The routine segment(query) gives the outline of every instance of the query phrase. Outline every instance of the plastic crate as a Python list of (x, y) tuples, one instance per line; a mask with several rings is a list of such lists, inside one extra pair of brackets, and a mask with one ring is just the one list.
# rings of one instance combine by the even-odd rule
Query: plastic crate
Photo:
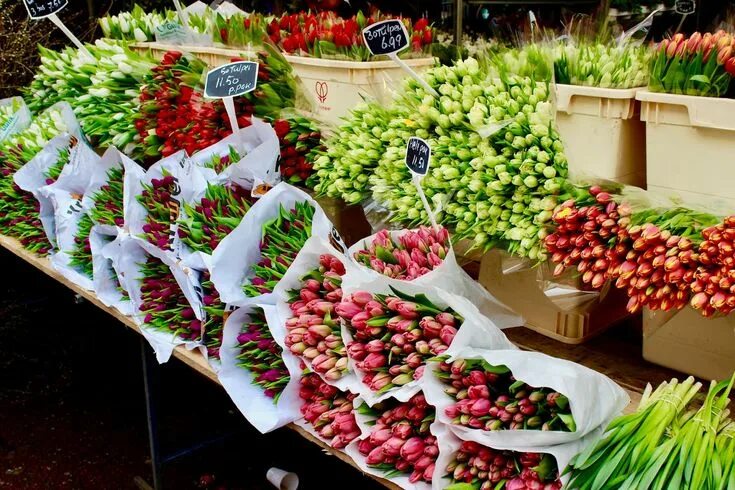
[[(286, 59), (292, 64), (295, 73), (300, 80), (308, 98), (312, 99), (315, 113), (321, 120), (335, 124), (339, 124), (342, 117), (347, 115), (351, 109), (363, 101), (365, 96), (376, 99), (380, 102), (387, 103), (392, 96), (394, 91), (400, 87), (399, 82), (409, 75), (393, 61), (370, 61), (366, 62), (346, 61), (285, 55)], [(433, 58), (404, 59), (404, 62), (418, 73), (423, 73), (436, 64)]]
[[(496, 298), (524, 318), (526, 327), (546, 336), (567, 344), (580, 344), (599, 334), (630, 315), (626, 310), (627, 298), (622, 290), (612, 289), (606, 294), (589, 301), (580, 301), (572, 300), (563, 309), (558, 305), (562, 302), (550, 299), (539, 286), (538, 278), (539, 270), (526, 268), (515, 272), (503, 273), (503, 263), (508, 254), (493, 250), (484, 255), (481, 262), (478, 281)], [(538, 266), (547, 268), (545, 276), (550, 278), (551, 270), (548, 263)]]
[(679, 196), (683, 201), (693, 203), (706, 203), (718, 198), (735, 206), (735, 167), (732, 162), (735, 151), (735, 100), (638, 91), (636, 98), (641, 101), (641, 119), (646, 122), (647, 176), (648, 188)]
[(171, 51), (176, 51), (190, 53), (206, 63), (211, 68), (232, 62), (232, 58), (240, 58), (257, 60), (257, 46), (250, 49), (241, 49), (210, 47), (183, 45), (176, 45), (154, 42), (131, 43), (131, 48), (138, 52), (150, 51), (155, 59), (161, 59), (166, 52)]
[(729, 378), (735, 370), (735, 315), (709, 319), (703, 317), (692, 308), (686, 307), (661, 325), (660, 313), (655, 314), (648, 310), (643, 312), (643, 357), (651, 362), (708, 380), (717, 380)]
[(555, 88), (557, 114), (556, 121), (569, 163), (570, 172), (583, 176), (597, 177), (645, 188), (646, 182), (645, 126), (638, 116), (639, 112), (638, 104), (635, 98), (638, 89), (610, 89), (558, 84)]

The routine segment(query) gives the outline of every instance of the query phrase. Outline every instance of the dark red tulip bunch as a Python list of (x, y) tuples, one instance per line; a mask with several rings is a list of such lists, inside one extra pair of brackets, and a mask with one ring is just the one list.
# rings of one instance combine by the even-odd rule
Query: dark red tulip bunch
[(215, 184), (209, 183), (204, 196), (198, 203), (183, 203), (185, 213), (179, 216), (177, 234), (182, 241), (193, 250), (211, 255), (220, 242), (238, 226), (254, 202), (250, 192), (234, 183), (222, 184)]
[(544, 454), (493, 449), (471, 441), (463, 441), (445, 471), (453, 484), (465, 483), (478, 490), (560, 490), (562, 485), (557, 464), (553, 456)]
[(248, 320), (242, 325), (240, 333), (237, 338), (237, 348), (240, 352), (237, 356), (239, 366), (251, 372), (254, 376), (253, 383), (263, 389), (266, 396), (273, 399), (276, 404), (280, 395), (290, 380), (290, 374), (282, 358), (282, 351), (273, 338), (268, 326), (263, 309), (255, 308), (248, 316)]
[(704, 316), (709, 317), (717, 313), (722, 314), (730, 314), (735, 308), (735, 216), (730, 216), (718, 225), (706, 228), (702, 233), (704, 240), (698, 247), (700, 264), (696, 270), (691, 288), (694, 295), (691, 300), (691, 306), (699, 311)]
[(145, 314), (143, 322), (145, 327), (171, 333), (185, 340), (198, 341), (202, 336), (202, 322), (196, 318), (195, 312), (186, 298), (170, 269), (160, 259), (150, 256), (145, 263), (140, 264), (140, 270), (142, 277), (140, 289), (142, 302), (138, 309)]
[(124, 173), (122, 168), (116, 167), (107, 171), (107, 181), (105, 185), (101, 186), (99, 190), (93, 194), (92, 198), (94, 205), (90, 212), (91, 217), (98, 224), (113, 226), (123, 227), (124, 223), (123, 201), (124, 197), (123, 191)]
[(214, 170), (217, 175), (223, 172), (231, 165), (240, 161), (242, 157), (233, 146), (230, 146), (227, 154), (223, 155), (216, 154), (203, 163), (204, 167)]
[(347, 347), (348, 356), (353, 359), (358, 369), (364, 372), (362, 382), (372, 390), (381, 393), (394, 387), (406, 385), (422, 376), (426, 360), (447, 350), (463, 322), (463, 318), (450, 308), (442, 309), (433, 304), (424, 295), (410, 296), (393, 289), (394, 296), (375, 294), (365, 291), (359, 291), (345, 297), (335, 310), (349, 328), (354, 339)]
[[(389, 401), (369, 409), (364, 409), (368, 413), (380, 412), (379, 416), (370, 430), (370, 435), (358, 443), (359, 453), (366, 457), (366, 464), (390, 474), (400, 473), (409, 474), (409, 482), (414, 483), (423, 481), (431, 483), (439, 450), (436, 437), (431, 434), (430, 427), (435, 415), (435, 409), (428, 404), (423, 394), (419, 393), (404, 403)], [(363, 410), (364, 404), (357, 410)]]
[(77, 231), (74, 240), (73, 248), (69, 251), (70, 261), (70, 265), (89, 278), (93, 279), (93, 260), (90, 241), (90, 237), (91, 229), (94, 224), (90, 216), (85, 213), (80, 219), (77, 225)]
[(178, 218), (179, 214), (179, 202), (173, 197), (179, 194), (179, 185), (176, 178), (164, 171), (161, 179), (152, 178), (150, 184), (143, 184), (143, 189), (137, 200), (147, 211), (142, 237), (162, 250), (171, 251), (173, 237), (171, 228)]
[(389, 230), (383, 230), (377, 233), (369, 246), (356, 252), (354, 258), (367, 267), (386, 276), (396, 279), (407, 280), (412, 280), (422, 276), (441, 265), (450, 249), (449, 234), (445, 228), (441, 227), (437, 230), (432, 227), (423, 226), (416, 230), (409, 230), (400, 235), (397, 242), (391, 237)]
[(335, 305), (339, 304), (342, 298), (341, 282), (345, 271), (344, 265), (333, 255), (324, 254), (320, 256), (319, 266), (302, 277), (301, 287), (290, 292), (289, 306), (293, 316), (286, 321), (287, 335), (285, 341), (286, 345), (293, 354), (310, 362), (312, 369), (330, 381), (338, 381), (347, 371), (347, 360), (346, 351), (341, 335), (339, 318), (334, 313)]
[(343, 392), (323, 381), (320, 376), (314, 373), (309, 373), (302, 376), (300, 383), (299, 395), (302, 400), (300, 411), (304, 418), (322, 438), (329, 441), (330, 446), (336, 449), (342, 449), (362, 434), (357, 425), (354, 412), (353, 401), (356, 395)]
[(589, 196), (581, 199), (569, 200), (555, 210), (553, 217), (555, 230), (545, 238), (545, 246), (551, 255), (551, 259), (556, 265), (554, 273), (558, 277), (566, 270), (574, 267), (581, 275), (582, 282), (598, 290), (611, 278), (610, 274), (624, 259), (627, 248), (623, 245), (615, 246), (614, 241), (621, 229), (630, 223), (629, 210), (627, 206), (619, 206), (608, 192), (604, 192), (599, 186), (594, 186), (589, 189)]
[(263, 224), (261, 232), (261, 260), (252, 267), (253, 277), (247, 280), (242, 290), (249, 298), (272, 292), (277, 284), (284, 275), (308, 239), (311, 235), (311, 227), (315, 209), (308, 201), (296, 202), (292, 209), (288, 210), (279, 204), (278, 216)]
[[(208, 68), (202, 60), (172, 50), (165, 54), (162, 60), (145, 79), (140, 95), (141, 104), (135, 126), (142, 140), (141, 155), (136, 155), (140, 160), (144, 157), (155, 158), (168, 156), (182, 149), (191, 155), (212, 145), (232, 133), (228, 117), (221, 101), (204, 98), (201, 78)], [(254, 111), (253, 103), (244, 98), (240, 97), (235, 99), (239, 127), (246, 127), (250, 125), (250, 116)]]
[(457, 401), (445, 409), (445, 413), (455, 424), (488, 431), (513, 430), (576, 431), (567, 396), (548, 388), (530, 386), (520, 380), (516, 380), (509, 368), (505, 366), (493, 366), (483, 360), (457, 360), (451, 363), (441, 363), (437, 376), (446, 386), (445, 393)]
[(206, 315), (203, 323), (204, 337), (204, 343), (207, 349), (207, 354), (209, 358), (220, 359), (220, 348), (222, 343), (224, 324), (226, 320), (226, 305), (221, 301), (220, 296), (211, 279), (209, 272), (203, 272), (201, 282), (202, 302)]
[(313, 163), (317, 152), (323, 149), (320, 132), (314, 123), (309, 119), (299, 116), (287, 116), (273, 122), (273, 127), (279, 139), (280, 145), (280, 159), (279, 166), (281, 174), (284, 180), (294, 184), (304, 182), (313, 174)]

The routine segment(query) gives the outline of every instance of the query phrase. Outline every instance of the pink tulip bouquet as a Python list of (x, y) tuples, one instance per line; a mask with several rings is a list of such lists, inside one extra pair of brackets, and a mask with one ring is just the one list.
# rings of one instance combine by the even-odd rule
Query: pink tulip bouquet
[(369, 436), (359, 441), (358, 446), (359, 453), (366, 458), (366, 464), (385, 473), (385, 477), (389, 478), (403, 474), (409, 474), (409, 483), (426, 482), (431, 483), (439, 450), (436, 437), (430, 433), (430, 427), (434, 419), (435, 411), (427, 402), (423, 394), (419, 393), (406, 402), (401, 403), (392, 399), (369, 408), (364, 403), (358, 407), (358, 412), (366, 416), (378, 415), (372, 424)]
[(435, 305), (423, 294), (411, 296), (392, 288), (394, 295), (384, 295), (361, 291), (345, 296), (335, 311), (347, 326), (354, 340), (347, 345), (347, 353), (359, 370), (363, 372), (362, 382), (374, 392), (384, 393), (393, 388), (405, 385), (421, 377), (427, 360), (446, 351), (465, 320), (451, 308), (442, 309)]
[(222, 342), (225, 317), (225, 304), (221, 301), (219, 293), (211, 280), (209, 272), (204, 272), (202, 275), (201, 285), (202, 291), (202, 301), (206, 315), (206, 319), (203, 323), (204, 331), (204, 340), (207, 350), (207, 357), (219, 360)]
[(375, 271), (391, 278), (410, 281), (426, 274), (441, 265), (450, 250), (449, 235), (448, 231), (442, 227), (438, 229), (423, 226), (416, 230), (408, 230), (395, 237), (387, 230), (383, 230), (374, 235), (371, 242), (363, 244), (363, 248), (357, 251), (353, 255), (358, 262)]
[(178, 183), (176, 178), (164, 171), (161, 179), (152, 179), (150, 184), (144, 184), (142, 192), (137, 198), (141, 205), (146, 209), (147, 213), (143, 227), (143, 238), (160, 249), (171, 252), (173, 235), (170, 229), (177, 219), (179, 214), (179, 204), (173, 197), (178, 194)]
[(356, 395), (343, 392), (335, 387), (328, 384), (318, 375), (314, 373), (308, 373), (301, 377), (299, 393), (302, 403), (300, 410), (306, 421), (320, 437), (328, 441), (331, 447), (338, 449), (343, 449), (361, 434), (356, 422), (353, 405), (353, 401)]
[(463, 441), (449, 463), (444, 470), (447, 475), (447, 479), (453, 483), (448, 488), (459, 489), (461, 484), (465, 484), (467, 489), (490, 490), (560, 490), (562, 486), (556, 460), (552, 455), (526, 452), (493, 449), (471, 441)]
[(444, 392), (456, 401), (445, 409), (445, 414), (451, 419), (453, 424), (488, 431), (515, 430), (533, 430), (575, 432), (576, 427), (567, 397), (553, 389), (540, 387), (532, 387), (520, 380), (516, 380), (509, 368), (505, 366), (493, 366), (483, 360), (464, 360), (460, 359), (450, 363), (442, 362), (436, 375), (446, 386)]
[(301, 278), (302, 284), (300, 288), (291, 291), (288, 303), (293, 316), (286, 321), (287, 334), (285, 344), (293, 354), (309, 363), (311, 369), (329, 381), (337, 381), (347, 372), (347, 361), (346, 350), (342, 339), (339, 318), (335, 314), (335, 309), (342, 299), (341, 279), (345, 272), (344, 265), (334, 255), (322, 254), (319, 259), (319, 265)]

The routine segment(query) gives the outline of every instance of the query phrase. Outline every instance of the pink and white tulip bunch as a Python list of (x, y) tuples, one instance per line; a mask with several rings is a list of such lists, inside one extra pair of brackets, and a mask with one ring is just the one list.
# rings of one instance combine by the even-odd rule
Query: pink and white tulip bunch
[(354, 360), (357, 368), (365, 373), (361, 381), (373, 391), (382, 393), (394, 387), (406, 385), (422, 376), (426, 360), (446, 351), (463, 323), (463, 318), (449, 308), (442, 310), (422, 295), (412, 296), (404, 294), (392, 288), (395, 296), (373, 294), (366, 291), (359, 291), (345, 297), (335, 310), (347, 325), (354, 339), (347, 347), (348, 356)]
[(317, 268), (303, 276), (301, 288), (291, 291), (289, 306), (293, 316), (286, 321), (287, 335), (285, 341), (286, 345), (293, 354), (310, 362), (312, 369), (329, 381), (337, 381), (347, 372), (348, 364), (345, 346), (342, 339), (339, 318), (334, 314), (335, 308), (342, 299), (341, 279), (345, 272), (344, 264), (331, 254), (322, 254)]
[(383, 230), (376, 234), (369, 246), (356, 252), (353, 256), (358, 262), (375, 271), (391, 278), (403, 280), (413, 280), (430, 272), (442, 264), (450, 250), (449, 235), (448, 231), (442, 227), (437, 229), (422, 226), (417, 230), (409, 230), (399, 236), (397, 243), (393, 238), (388, 230)]
[[(389, 474), (400, 473), (410, 473), (409, 480), (412, 484), (422, 481), (431, 483), (439, 450), (437, 440), (430, 432), (430, 426), (434, 419), (435, 409), (428, 404), (423, 394), (419, 393), (407, 402), (401, 403), (394, 402), (391, 409), (385, 409), (370, 430), (370, 435), (358, 443), (358, 450), (366, 459), (367, 465), (381, 470)], [(359, 410), (366, 405), (362, 405)]]
[(467, 484), (472, 486), (467, 488), (482, 490), (560, 490), (562, 486), (556, 461), (550, 454), (544, 454), (493, 449), (471, 441), (464, 441), (445, 470), (453, 484)]
[(344, 392), (326, 383), (316, 373), (308, 373), (301, 377), (299, 395), (303, 401), (300, 410), (305, 419), (323, 439), (328, 440), (331, 447), (338, 449), (344, 448), (361, 434), (356, 422), (353, 405), (353, 401), (356, 395)]

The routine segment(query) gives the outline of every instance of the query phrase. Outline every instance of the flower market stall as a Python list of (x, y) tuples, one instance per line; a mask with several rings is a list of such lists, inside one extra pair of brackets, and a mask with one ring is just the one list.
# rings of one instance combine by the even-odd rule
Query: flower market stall
[[(735, 425), (728, 410), (735, 377), (735, 272), (733, 174), (728, 167), (735, 68), (735, 34), (722, 30), (643, 41), (631, 35), (536, 35), (516, 44), (485, 43), (472, 54), (443, 65), (431, 55), (436, 33), (429, 19), (360, 12), (345, 19), (332, 12), (246, 13), (226, 3), (215, 8), (195, 4), (179, 11), (147, 12), (141, 8), (100, 19), (102, 38), (58, 51), (40, 47), (41, 62), (28, 88), (0, 103), (0, 244), (142, 335), (146, 379), (172, 356), (223, 387), (243, 416), (262, 434), (287, 426), (388, 488), (470, 490), (673, 488), (721, 489), (735, 486)], [(591, 354), (586, 342), (615, 338), (620, 323), (634, 326), (637, 345)], [(643, 359), (684, 373), (665, 381)], [(155, 487), (164, 456), (152, 445)], [(41, 8), (26, 0), (32, 18)]]

